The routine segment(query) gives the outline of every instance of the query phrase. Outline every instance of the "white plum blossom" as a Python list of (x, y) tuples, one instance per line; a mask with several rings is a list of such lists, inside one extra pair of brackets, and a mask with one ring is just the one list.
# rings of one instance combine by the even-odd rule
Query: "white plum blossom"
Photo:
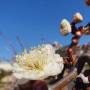
[(60, 33), (65, 36), (65, 35), (69, 35), (67, 34), (71, 33), (71, 26), (69, 22), (65, 19), (64, 18), (61, 22), (60, 27)]
[(57, 75), (62, 72), (64, 66), (63, 62), (63, 58), (62, 57), (61, 58), (59, 54), (55, 54), (55, 49), (50, 44), (46, 44), (46, 45), (39, 46), (35, 48), (31, 49), (29, 53), (25, 52), (27, 51), (25, 49), (23, 53), (21, 54), (23, 55), (16, 55), (16, 61), (17, 61), (14, 65), (13, 71), (13, 75), (19, 80), (19, 84), (23, 84), (27, 82), (29, 80), (39, 80), (47, 78), (47, 77)]

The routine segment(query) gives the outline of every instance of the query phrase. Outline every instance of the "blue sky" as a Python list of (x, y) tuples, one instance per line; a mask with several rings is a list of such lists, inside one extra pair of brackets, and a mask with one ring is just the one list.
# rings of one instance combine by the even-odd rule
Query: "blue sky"
[[(18, 35), (24, 47), (25, 48), (30, 49), (30, 47), (37, 46), (42, 44), (53, 43), (54, 41), (58, 41), (59, 43), (60, 44), (64, 46), (70, 44), (72, 36), (70, 33), (68, 36), (62, 36), (59, 31), (59, 28), (61, 20), (65, 18), (66, 19), (71, 22), (72, 22), (72, 18), (73, 16), (76, 12), (80, 12), (82, 15), (84, 19), (82, 23), (78, 24), (77, 27), (80, 26), (84, 25), (85, 26), (90, 20), (90, 7), (85, 5), (85, 4), (84, 0), (1, 0), (0, 3), (0, 33), (2, 33), (2, 35), (0, 35), (0, 58), (8, 58), (8, 59), (14, 56), (13, 49), (17, 51), (17, 53), (21, 53), (22, 49), (16, 38)], [(83, 36), (80, 40), (80, 44), (86, 43), (90, 40), (90, 36)], [(11, 44), (12, 46), (9, 45)]]

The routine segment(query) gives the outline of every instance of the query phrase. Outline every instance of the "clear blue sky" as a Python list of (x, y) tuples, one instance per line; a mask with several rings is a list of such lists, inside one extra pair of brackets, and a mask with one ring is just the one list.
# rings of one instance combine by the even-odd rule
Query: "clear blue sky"
[[(18, 52), (16, 53), (21, 53), (22, 50), (16, 38), (16, 36), (19, 36), (20, 39), (23, 44), (24, 48), (28, 48), (27, 49), (31, 47), (40, 45), (46, 43), (54, 43), (52, 42), (57, 41), (62, 45), (66, 45), (70, 44), (72, 36), (71, 34), (65, 37), (65, 36), (60, 35), (59, 31), (59, 27), (61, 20), (65, 18), (66, 19), (71, 22), (72, 20), (73, 15), (77, 12), (80, 12), (82, 15), (84, 19), (83, 22), (77, 25), (78, 26), (86, 25), (90, 20), (90, 7), (85, 5), (85, 4), (84, 0), (0, 0), (0, 32), (2, 32), (2, 35), (0, 35), (0, 58), (10, 58), (14, 56), (12, 48), (13, 50), (13, 48)], [(86, 43), (90, 40), (90, 36), (83, 36), (80, 41), (80, 44)], [(5, 38), (9, 39), (12, 41), (13, 47), (9, 46), (10, 42), (9, 40), (9, 44)]]

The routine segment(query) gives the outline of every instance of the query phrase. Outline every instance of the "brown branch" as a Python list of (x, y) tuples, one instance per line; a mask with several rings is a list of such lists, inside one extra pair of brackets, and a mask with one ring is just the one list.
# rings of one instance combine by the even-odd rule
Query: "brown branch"
[(70, 73), (60, 80), (54, 84), (49, 86), (52, 90), (60, 90), (61, 89), (72, 81), (78, 74), (77, 73), (77, 69), (75, 68), (73, 69), (72, 69)]

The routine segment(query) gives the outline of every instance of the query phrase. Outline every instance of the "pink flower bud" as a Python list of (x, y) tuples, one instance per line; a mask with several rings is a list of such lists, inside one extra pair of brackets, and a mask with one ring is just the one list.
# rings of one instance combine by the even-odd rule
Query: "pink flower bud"
[(80, 38), (82, 35), (81, 31), (76, 31), (76, 33), (75, 34), (77, 38)]
[(90, 6), (90, 0), (85, 0), (85, 4), (88, 6)]
[(73, 45), (77, 45), (79, 40), (79, 39), (75, 37), (73, 38), (72, 39), (72, 43)]
[(48, 90), (48, 88), (46, 82), (43, 80), (37, 80), (33, 85), (33, 89), (31, 90)]
[(67, 52), (69, 56), (73, 55), (73, 51), (72, 48), (69, 48), (67, 51)]

